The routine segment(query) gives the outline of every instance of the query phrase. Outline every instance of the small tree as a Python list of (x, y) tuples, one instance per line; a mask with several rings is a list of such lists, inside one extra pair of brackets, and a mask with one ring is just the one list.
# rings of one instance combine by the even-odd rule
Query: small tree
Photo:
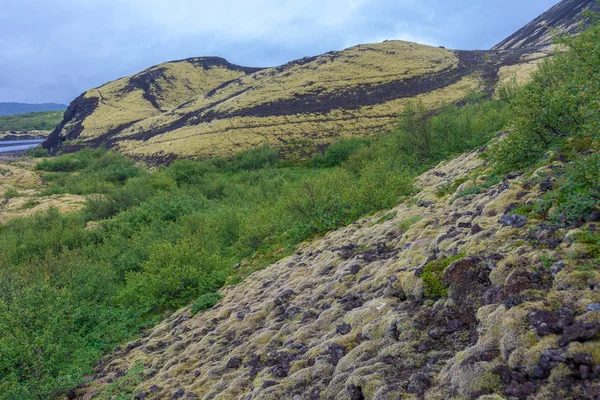
[(421, 100), (415, 100), (407, 103), (399, 119), (399, 131), (402, 138), (403, 145), (408, 146), (410, 150), (414, 151), (420, 158), (428, 158), (433, 156), (432, 147), (432, 139), (430, 121), (426, 107)]

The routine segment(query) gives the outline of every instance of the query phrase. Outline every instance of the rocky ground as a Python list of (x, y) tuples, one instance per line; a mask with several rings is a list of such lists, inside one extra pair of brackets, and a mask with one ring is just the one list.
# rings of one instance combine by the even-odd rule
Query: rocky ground
[(70, 399), (112, 398), (159, 399), (282, 399), (305, 400), (328, 399), (600, 399), (600, 273), (591, 264), (589, 248), (578, 239), (582, 232), (600, 229), (599, 223), (589, 223), (573, 230), (559, 229), (517, 213), (517, 207), (531, 203), (550, 187), (556, 162), (535, 172), (532, 177), (514, 174), (497, 183), (487, 173), (486, 160), (478, 150), (439, 166), (416, 179), (422, 192), (394, 209), (360, 221), (301, 246), (295, 254), (253, 274), (239, 285), (222, 290), (225, 296), (214, 308), (193, 316), (188, 308), (177, 312), (140, 339), (117, 349), (97, 366), (89, 384), (67, 394)]

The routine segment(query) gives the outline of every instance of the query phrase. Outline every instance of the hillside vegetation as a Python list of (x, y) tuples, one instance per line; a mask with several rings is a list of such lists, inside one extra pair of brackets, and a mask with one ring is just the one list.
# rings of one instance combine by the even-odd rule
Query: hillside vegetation
[(72, 103), (62, 123), (44, 144), (47, 149), (71, 152), (84, 147), (104, 146), (152, 164), (161, 163), (177, 158), (207, 159), (214, 156), (229, 157), (238, 152), (266, 144), (288, 159), (305, 159), (341, 138), (356, 137), (370, 137), (395, 129), (397, 115), (410, 100), (417, 98), (429, 109), (459, 102), (473, 90), (492, 91), (499, 81), (516, 73), (520, 67), (533, 65), (550, 53), (515, 50), (507, 51), (456, 51), (401, 41), (388, 41), (383, 43), (354, 46), (345, 50), (297, 60), (279, 67), (253, 70), (232, 65), (221, 59), (206, 58), (185, 60), (159, 65), (132, 77), (126, 77), (85, 93)]
[[(251, 276), (236, 286), (222, 289), (222, 296), (200, 297), (197, 305), (179, 311), (144, 336), (104, 358), (90, 383), (72, 393), (77, 397), (110, 398), (116, 396), (140, 398), (337, 399), (595, 399), (600, 391), (600, 210), (597, 204), (600, 196), (599, 119), (600, 25), (596, 25), (577, 38), (563, 39), (569, 51), (542, 65), (530, 83), (519, 89), (506, 87), (499, 94), (510, 102), (508, 126), (511, 132), (426, 172), (413, 181), (417, 194), (391, 210), (364, 219), (302, 245), (292, 255)], [(405, 111), (398, 132), (371, 145), (362, 166), (387, 159), (377, 146), (401, 143), (392, 154), (426, 163), (469, 131), (461, 124), (458, 136), (445, 136), (458, 121), (470, 122), (468, 107), (428, 119), (421, 118), (418, 103)], [(500, 101), (483, 106), (479, 122), (505, 108)], [(360, 149), (341, 166), (352, 169)], [(369, 191), (376, 198), (382, 180)], [(213, 309), (193, 315), (217, 302)]]
[(431, 121), (427, 119), (425, 108), (417, 102), (402, 115), (403, 127), (428, 130), (429, 148), (411, 139), (411, 131), (402, 129), (372, 141), (349, 139), (332, 146), (304, 166), (289, 166), (281, 162), (273, 150), (265, 146), (238, 155), (231, 160), (215, 159), (206, 162), (180, 161), (154, 172), (149, 172), (120, 155), (102, 150), (86, 150), (41, 161), (36, 166), (47, 185), (40, 196), (64, 194), (91, 195), (83, 211), (63, 216), (54, 211), (27, 219), (13, 219), (0, 228), (0, 262), (3, 281), (2, 323), (2, 374), (1, 391), (19, 396), (44, 396), (74, 387), (89, 370), (92, 361), (116, 344), (135, 334), (168, 310), (173, 310), (204, 294), (212, 293), (227, 282), (235, 283), (251, 272), (291, 253), (297, 244), (319, 233), (346, 225), (361, 215), (392, 206), (413, 192), (412, 178), (442, 158), (485, 143), (508, 120), (508, 105), (490, 101), (474, 95), (472, 103), (460, 109), (453, 105)]
[[(69, 399), (91, 393), (98, 398), (179, 398), (226, 393), (233, 399), (253, 390), (258, 399), (294, 394), (330, 398), (400, 398), (411, 394), (433, 398), (473, 398), (500, 393), (523, 398), (535, 393), (536, 398), (587, 398), (597, 390), (600, 318), (594, 304), (600, 303), (599, 167), (600, 27), (597, 23), (579, 36), (562, 40), (569, 50), (544, 63), (524, 87), (505, 84), (494, 98), (469, 90), (463, 106), (445, 105), (433, 116), (425, 97), (405, 101), (394, 132), (363, 139), (342, 139), (304, 162), (281, 161), (282, 156), (267, 144), (226, 158), (215, 157), (202, 161), (181, 160), (151, 171), (118, 153), (90, 149), (40, 160), (34, 168), (46, 184), (39, 196), (66, 194), (89, 196), (83, 210), (63, 215), (56, 210), (10, 221), (0, 226), (0, 395), (1, 399), (48, 398), (64, 393), (89, 380), (88, 384), (69, 393)], [(187, 309), (175, 314), (147, 336), (122, 348), (114, 346), (139, 337), (143, 329), (194, 301), (194, 318)], [(393, 210), (321, 238), (325, 233), (401, 203)], [(452, 65), (454, 55), (441, 49), (429, 55)], [(304, 291), (314, 295), (310, 285), (319, 275), (318, 298), (295, 296)], [(104, 359), (90, 380), (95, 361), (115, 347), (115, 355)], [(427, 173), (427, 169), (467, 151), (472, 151)], [(251, 273), (287, 256), (284, 260), (247, 278)], [(226, 295), (214, 310), (203, 311), (220, 301), (219, 289)], [(19, 197), (15, 189), (3, 197)], [(317, 239), (314, 245), (300, 243)]]
[(0, 131), (31, 131), (35, 130), (50, 131), (54, 129), (61, 121), (63, 117), (63, 111), (49, 111), (47, 112), (42, 112), (30, 113), (6, 116), (0, 116)]

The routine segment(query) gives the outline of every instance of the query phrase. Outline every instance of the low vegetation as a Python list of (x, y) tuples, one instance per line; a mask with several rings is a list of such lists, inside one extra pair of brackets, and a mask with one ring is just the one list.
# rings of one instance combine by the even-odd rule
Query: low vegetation
[[(41, 161), (36, 166), (48, 184), (45, 193), (69, 193), (90, 195), (84, 211), (63, 216), (54, 211), (0, 225), (0, 388), (3, 398), (46, 398), (64, 392), (81, 382), (99, 356), (175, 309), (198, 299), (192, 309), (196, 313), (217, 303), (221, 286), (238, 282), (249, 273), (291, 253), (300, 242), (352, 222), (360, 216), (393, 206), (413, 193), (412, 178), (444, 159), (487, 144), (499, 132), (510, 127), (511, 133), (488, 152), (499, 176), (519, 168), (536, 181), (535, 169), (558, 160), (568, 166), (558, 169), (551, 188), (532, 211), (563, 225), (580, 223), (598, 211), (598, 120), (600, 56), (597, 25), (576, 39), (565, 39), (571, 50), (544, 64), (532, 82), (497, 101), (475, 93), (460, 107), (448, 104), (432, 117), (420, 101), (411, 102), (400, 116), (397, 131), (368, 140), (346, 139), (305, 163), (280, 162), (276, 151), (266, 146), (241, 153), (229, 160), (218, 158), (202, 161), (178, 161), (152, 172), (117, 154), (101, 150), (86, 150)], [(425, 296), (436, 298), (447, 294), (439, 278), (452, 258), (424, 267)], [(599, 235), (589, 234), (583, 239), (597, 248)], [(474, 188), (460, 196), (478, 193)], [(401, 223), (411, 226), (417, 219)]]
[(0, 116), (0, 131), (20, 131), (43, 130), (49, 131), (54, 129), (60, 122), (63, 116), (63, 111), (50, 111), (46, 112), (39, 112), (5, 116)]

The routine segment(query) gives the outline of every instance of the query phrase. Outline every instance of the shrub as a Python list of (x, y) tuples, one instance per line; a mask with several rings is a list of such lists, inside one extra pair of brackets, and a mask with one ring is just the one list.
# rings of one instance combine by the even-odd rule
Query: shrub
[(200, 296), (198, 298), (194, 303), (191, 308), (191, 313), (194, 314), (198, 313), (200, 311), (206, 310), (211, 308), (217, 304), (219, 300), (224, 296), (217, 292), (214, 293), (207, 293)]
[(600, 201), (600, 154), (597, 153), (580, 157), (569, 166), (560, 180), (558, 187), (555, 192), (551, 194), (553, 202), (556, 206), (551, 216), (555, 221), (570, 224), (585, 221), (594, 210), (598, 210), (598, 205)]
[(189, 240), (184, 240), (176, 244), (165, 242), (157, 245), (156, 249), (151, 255), (148, 261), (143, 264), (140, 271), (135, 271), (128, 274), (126, 278), (126, 285), (117, 298), (118, 303), (141, 308), (145, 310), (160, 310), (164, 308), (172, 308), (180, 306), (200, 294), (209, 293), (214, 291), (223, 285), (230, 271), (231, 260), (224, 260), (217, 254), (201, 247)]
[(231, 160), (230, 168), (234, 170), (254, 170), (277, 165), (279, 161), (278, 153), (271, 148), (268, 144), (261, 145), (263, 146), (236, 154), (232, 161)]
[(359, 149), (364, 146), (367, 146), (371, 141), (366, 138), (344, 138), (339, 141), (331, 145), (325, 150), (324, 154), (316, 154), (312, 159), (310, 164), (314, 167), (320, 167), (331, 168), (340, 165)]
[(574, 136), (589, 135), (594, 141), (598, 139), (600, 112), (598, 105), (600, 98), (600, 43), (597, 39), (600, 34), (600, 23), (597, 23), (577, 36), (570, 38), (563, 38), (558, 42), (567, 48), (566, 52), (556, 54), (552, 59), (542, 62), (537, 70), (532, 76), (532, 80), (518, 90), (512, 102), (514, 118), (514, 122), (509, 136), (494, 146), (491, 156), (499, 171), (508, 171), (531, 166), (548, 150), (562, 146), (568, 137)]

